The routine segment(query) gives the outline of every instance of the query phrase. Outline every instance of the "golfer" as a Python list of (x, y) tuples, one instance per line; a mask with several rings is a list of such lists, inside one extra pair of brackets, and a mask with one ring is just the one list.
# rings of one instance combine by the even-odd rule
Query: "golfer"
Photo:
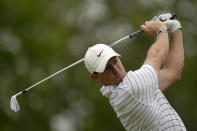
[[(147, 53), (146, 59), (143, 64), (138, 70), (126, 72), (124, 67), (119, 59), (120, 55), (111, 48), (106, 45), (102, 44), (96, 44), (95, 46), (88, 48), (85, 57), (85, 65), (88, 70), (91, 74), (91, 78), (100, 82), (103, 84), (102, 88), (100, 90), (102, 94), (108, 98), (110, 103), (117, 115), (125, 129), (129, 131), (185, 131), (186, 129), (181, 119), (175, 110), (171, 106), (166, 98), (162, 92), (166, 89), (172, 84), (181, 78), (182, 70), (184, 63), (184, 54), (181, 25), (178, 20), (170, 20), (171, 14), (163, 14), (153, 18), (153, 20), (147, 21), (143, 26), (142, 24), (141, 29), (151, 35), (155, 36), (156, 40), (150, 47)], [(170, 41), (169, 37), (168, 32), (170, 32)], [(165, 22), (161, 22), (160, 20), (165, 20)]]

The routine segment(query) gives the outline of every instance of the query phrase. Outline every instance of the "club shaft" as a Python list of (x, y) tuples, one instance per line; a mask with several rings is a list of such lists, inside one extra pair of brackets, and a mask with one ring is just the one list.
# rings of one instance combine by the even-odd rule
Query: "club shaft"
[[(84, 58), (81, 59), (74, 63), (64, 68), (49, 76), (38, 82), (34, 84), (22, 91), (16, 94), (17, 96), (23, 93), (25, 93), (29, 90), (41, 83), (51, 78), (64, 71), (80, 63), (84, 61)], [(116, 45), (122, 41), (128, 38), (130, 38), (134, 37), (139, 34), (143, 32), (142, 30), (138, 30), (138, 31), (131, 33), (131, 34), (124, 37), (108, 45), (108, 46), (112, 47)]]
[(112, 47), (116, 45), (120, 42), (130, 37), (129, 36), (129, 35), (125, 37), (120, 39), (121, 40), (118, 40), (115, 42), (108, 45), (110, 47)]

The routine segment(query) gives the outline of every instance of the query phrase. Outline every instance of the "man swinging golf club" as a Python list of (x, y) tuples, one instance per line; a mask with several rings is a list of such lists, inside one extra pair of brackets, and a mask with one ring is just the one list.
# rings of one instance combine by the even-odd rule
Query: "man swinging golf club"
[[(126, 72), (119, 58), (120, 55), (107, 45), (101, 44), (97, 44), (89, 48), (86, 53), (84, 61), (86, 67), (91, 74), (91, 78), (97, 80), (103, 84), (103, 86), (100, 90), (103, 95), (109, 98), (109, 101), (125, 129), (129, 131), (140, 131), (165, 131), (169, 130), (178, 131), (182, 131), (186, 130), (186, 129), (181, 119), (174, 109), (171, 106), (163, 94), (162, 91), (168, 88), (171, 84), (175, 82), (181, 78), (182, 69), (184, 64), (184, 54), (181, 25), (178, 20), (170, 20), (171, 14), (163, 14), (157, 17), (154, 17), (153, 20), (148, 21), (143, 25), (141, 27), (142, 30), (156, 37), (155, 41), (148, 50), (146, 58), (143, 64), (140, 69), (134, 71), (130, 71)], [(170, 44), (167, 30), (171, 33)], [(162, 23), (160, 20), (166, 21)]]
[[(87, 69), (91, 74), (91, 78), (97, 80), (103, 84), (101, 91), (104, 96), (108, 97), (111, 105), (117, 114), (126, 130), (137, 130), (158, 131), (171, 130), (175, 131), (180, 130), (186, 130), (182, 121), (174, 109), (172, 108), (163, 94), (162, 91), (181, 78), (182, 69), (184, 64), (184, 55), (181, 25), (179, 21), (175, 19), (174, 15), (168, 14), (164, 14), (157, 17), (154, 17), (153, 20), (145, 22), (145, 24), (141, 26), (141, 29), (107, 46), (103, 44), (98, 44), (88, 49), (84, 58), (70, 65), (47, 77), (14, 95), (11, 97), (10, 102), (11, 109), (16, 112), (20, 110), (20, 107), (17, 101), (16, 97), (25, 93), (39, 84), (72, 67), (84, 61)], [(135, 71), (130, 71), (126, 72), (119, 58), (120, 55), (114, 51), (111, 47), (125, 39), (134, 37), (142, 32), (144, 31), (156, 37), (156, 39), (148, 51), (145, 61), (141, 68)], [(172, 33), (171, 34), (170, 44), (167, 30)], [(169, 44), (171, 49), (169, 51)]]

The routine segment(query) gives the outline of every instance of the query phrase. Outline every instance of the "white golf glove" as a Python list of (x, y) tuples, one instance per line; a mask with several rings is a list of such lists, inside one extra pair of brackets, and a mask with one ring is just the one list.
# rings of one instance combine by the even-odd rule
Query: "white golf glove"
[(176, 31), (178, 29), (182, 28), (181, 25), (179, 21), (175, 19), (176, 20), (167, 20), (163, 22), (166, 24), (168, 30), (172, 33)]
[(172, 33), (173, 32), (180, 28), (182, 28), (181, 25), (179, 21), (175, 19), (174, 20), (170, 20), (170, 19), (172, 16), (172, 14), (168, 13), (164, 14), (162, 14), (158, 16), (153, 17), (153, 20), (157, 19), (161, 19), (159, 20), (164, 21), (165, 25), (166, 24), (168, 31)]

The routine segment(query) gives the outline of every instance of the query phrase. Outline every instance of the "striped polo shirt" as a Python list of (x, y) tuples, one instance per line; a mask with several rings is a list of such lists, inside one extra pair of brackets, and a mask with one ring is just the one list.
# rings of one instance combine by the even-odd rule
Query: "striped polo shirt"
[(109, 98), (110, 103), (116, 113), (122, 124), (127, 131), (185, 131), (186, 129), (181, 119), (175, 110), (171, 106), (163, 94), (160, 90), (158, 86), (158, 80), (157, 75), (154, 69), (151, 65), (143, 65), (141, 68), (135, 71), (129, 71), (123, 81), (117, 85), (103, 86), (100, 90), (103, 95)]

